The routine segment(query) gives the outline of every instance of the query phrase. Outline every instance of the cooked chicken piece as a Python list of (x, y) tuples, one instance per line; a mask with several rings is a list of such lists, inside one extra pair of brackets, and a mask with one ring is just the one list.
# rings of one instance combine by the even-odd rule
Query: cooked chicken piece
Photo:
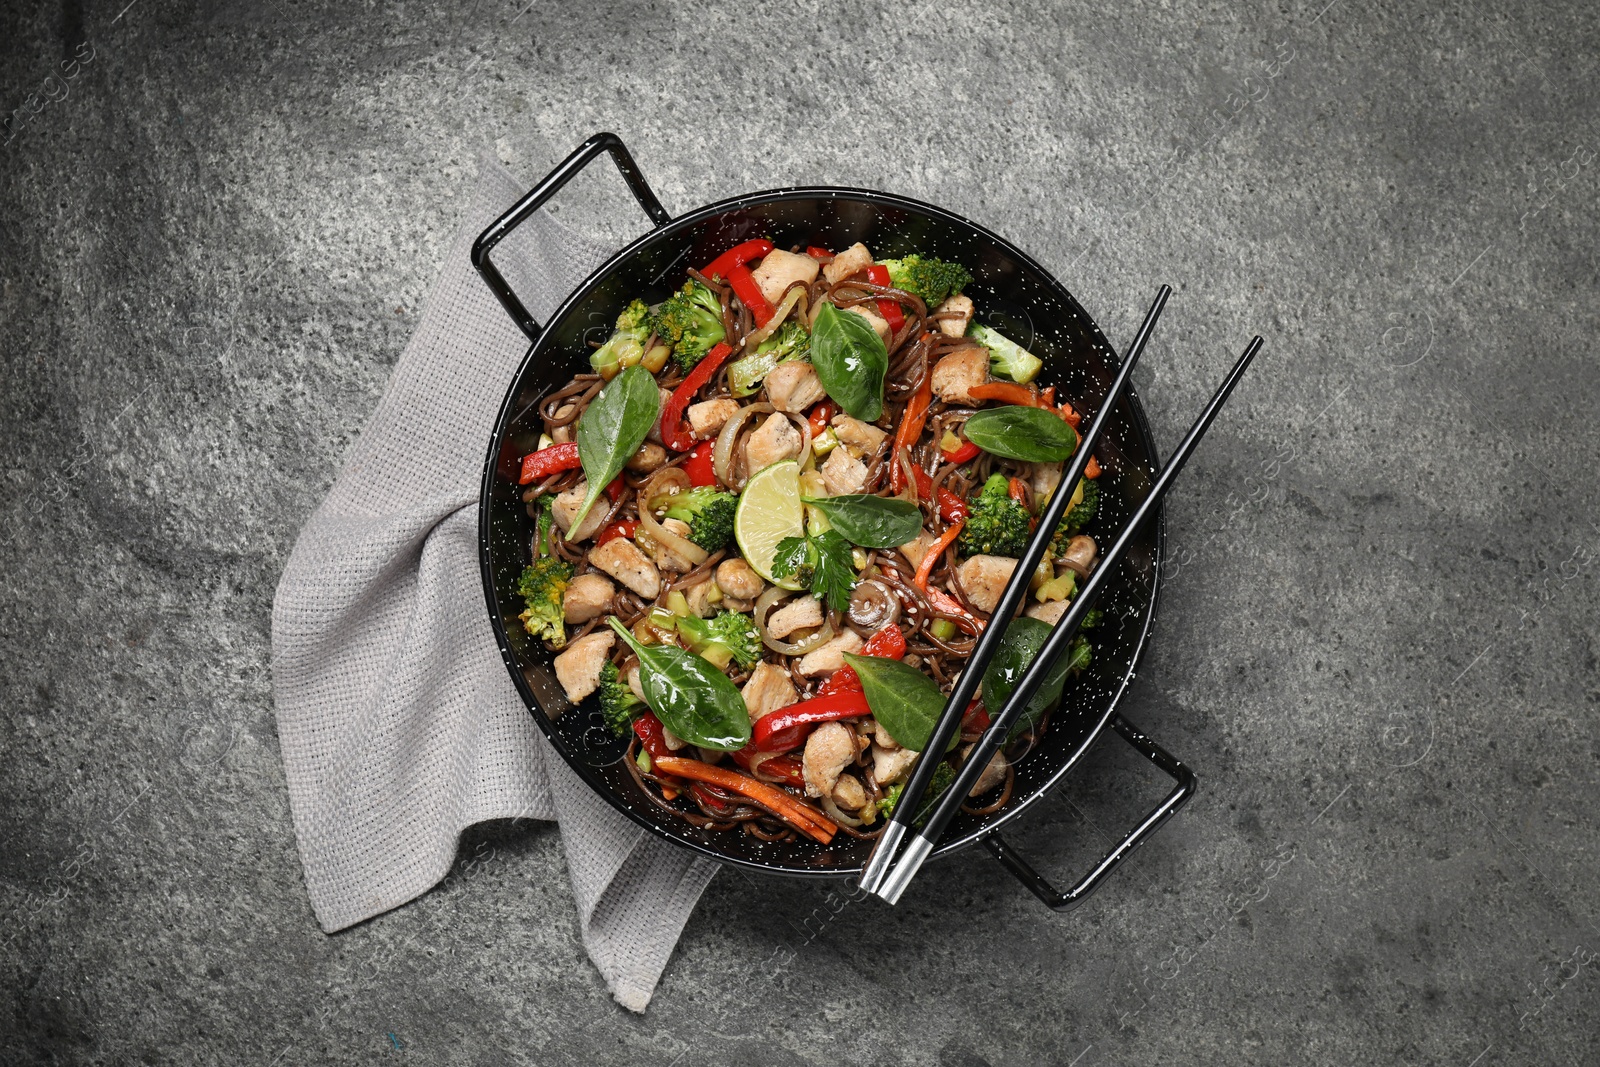
[(770, 712), (792, 705), (798, 701), (798, 693), (792, 682), (788, 671), (764, 660), (756, 666), (741, 691), (752, 724)]
[(767, 618), (767, 631), (776, 640), (782, 640), (799, 629), (820, 626), (825, 618), (820, 601), (814, 596), (809, 595), (791, 599), (770, 613)]
[(739, 402), (726, 398), (719, 398), (690, 405), (687, 411), (688, 422), (694, 435), (699, 438), (710, 438), (718, 434), (729, 418), (739, 410)]
[(831, 673), (844, 665), (843, 654), (848, 653), (859, 653), (865, 642), (854, 631), (847, 630), (819, 648), (801, 657), (798, 666), (799, 671), (803, 676), (812, 677)]
[(653, 601), (660, 591), (661, 579), (658, 567), (627, 537), (618, 537), (590, 550), (589, 559), (594, 566), (610, 575), (645, 600)]
[(874, 781), (880, 785), (886, 785), (899, 778), (908, 771), (919, 755), (918, 751), (902, 748), (888, 749), (875, 744), (872, 748)]
[[(653, 556), (658, 567), (664, 570), (682, 573), (692, 570), (695, 564), (674, 551), (656, 543), (654, 539), (645, 530), (641, 529), (637, 531), (638, 544)], [(689, 524), (675, 518), (668, 518), (661, 521), (661, 526), (668, 532), (687, 539), (692, 530)]]
[(828, 494), (834, 496), (860, 493), (864, 491), (869, 469), (862, 461), (853, 456), (844, 448), (834, 448), (821, 465), (821, 471)]
[(850, 728), (839, 722), (827, 722), (818, 727), (807, 740), (804, 749), (802, 763), (806, 795), (813, 797), (821, 797), (830, 795), (844, 768), (853, 761), (858, 751), (855, 734)]
[(713, 581), (708, 579), (684, 590), (690, 610), (696, 615), (702, 618), (708, 618), (715, 614), (724, 601), (720, 590)]
[(965, 333), (971, 321), (974, 311), (973, 301), (970, 297), (963, 295), (953, 295), (946, 298), (934, 311), (936, 313), (959, 312), (960, 318), (942, 319), (938, 320), (938, 328), (947, 337), (960, 337)]
[(1042, 512), (1044, 504), (1060, 484), (1062, 473), (1061, 465), (1047, 462), (1033, 463), (1029, 480), (1029, 484), (1039, 508)]
[(744, 600), (753, 600), (761, 595), (765, 584), (763, 580), (743, 558), (737, 557), (725, 560), (716, 567), (715, 576), (716, 583), (725, 595)]
[(817, 260), (806, 254), (798, 254), (776, 249), (766, 255), (752, 273), (763, 295), (771, 304), (776, 305), (790, 285), (797, 281), (809, 284), (818, 274), (820, 266)]
[(939, 399), (952, 404), (976, 404), (982, 402), (969, 392), (972, 387), (983, 384), (989, 380), (989, 351), (981, 346), (960, 349), (940, 359), (933, 369), (931, 385), (932, 391)]
[(683, 749), (688, 743), (675, 734), (669, 729), (663, 726), (662, 734), (663, 742), (671, 749), (675, 751)]
[(626, 463), (626, 468), (631, 471), (640, 472), (651, 472), (663, 466), (667, 458), (666, 449), (661, 445), (647, 440)]
[(866, 792), (860, 781), (851, 774), (841, 774), (831, 793), (832, 799), (841, 809), (853, 811), (861, 809), (867, 802)]
[(568, 585), (563, 600), (564, 618), (567, 623), (583, 623), (609, 611), (615, 588), (610, 580), (601, 575), (590, 572), (574, 578)]
[(930, 548), (939, 538), (924, 528), (913, 541), (899, 546), (899, 550), (909, 562), (914, 569), (919, 567)]
[(749, 437), (746, 446), (746, 462), (748, 471), (753, 473), (775, 462), (797, 457), (802, 446), (802, 438), (786, 415), (774, 412)]
[(1066, 600), (1056, 600), (1043, 602), (1034, 602), (1023, 611), (1025, 616), (1042, 621), (1051, 626), (1056, 625), (1069, 608), (1072, 601)]
[(891, 332), (887, 321), (875, 312), (870, 310), (864, 305), (856, 305), (845, 310), (858, 315), (867, 321), (878, 335), (881, 340), (887, 344)]
[(865, 270), (873, 264), (873, 256), (865, 245), (858, 242), (838, 254), (823, 269), (824, 278), (831, 285)]
[(753, 608), (755, 600), (724, 596), (721, 603), (721, 607), (729, 611), (741, 613), (749, 613)]
[(873, 739), (876, 744), (887, 751), (892, 751), (900, 748), (899, 744), (882, 724), (873, 719), (869, 719), (866, 723), (870, 724)]
[(554, 659), (553, 666), (557, 678), (572, 703), (577, 704), (594, 692), (598, 687), (601, 672), (616, 638), (614, 633), (609, 630), (590, 634), (573, 642)]
[[(647, 441), (663, 444), (659, 418), (651, 427), (647, 434)], [(672, 394), (670, 390), (658, 387), (660, 399), (660, 408), (664, 411)]]
[(975, 555), (962, 562), (956, 571), (962, 588), (973, 605), (984, 612), (992, 612), (1018, 563), (1016, 558), (987, 555)]
[(846, 414), (841, 414), (834, 417), (832, 425), (840, 441), (857, 457), (872, 455), (888, 437), (887, 433), (881, 429)]
[(593, 536), (603, 525), (611, 503), (603, 498), (595, 502), (576, 531), (571, 531), (571, 524), (582, 505), (588, 490), (587, 481), (581, 480), (570, 489), (557, 495), (553, 503), (552, 514), (556, 524), (563, 532), (572, 532), (570, 540), (581, 541)]
[(778, 411), (802, 412), (825, 397), (826, 393), (812, 364), (800, 361), (781, 362), (766, 375), (765, 383), (768, 399)]
[(976, 798), (998, 785), (1005, 779), (1007, 770), (1010, 765), (1003, 752), (996, 751), (981, 773), (977, 781), (969, 793), (969, 797)]
[(628, 671), (627, 682), (635, 697), (644, 703), (648, 704), (642, 686), (640, 664), (636, 660)]

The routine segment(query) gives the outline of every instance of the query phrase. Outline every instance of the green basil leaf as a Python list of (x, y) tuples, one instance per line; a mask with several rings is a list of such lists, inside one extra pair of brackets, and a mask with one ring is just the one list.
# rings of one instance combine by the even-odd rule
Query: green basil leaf
[(875, 718), (903, 748), (920, 751), (926, 746), (948, 699), (928, 675), (900, 661), (887, 658), (846, 654), (843, 658), (859, 675), (867, 702)]
[(1007, 405), (978, 411), (967, 420), (964, 427), (965, 437), (985, 451), (997, 456), (1031, 462), (1062, 462), (1076, 450), (1078, 439), (1076, 431), (1055, 413), (1041, 408)]
[(576, 530), (605, 488), (622, 470), (627, 461), (639, 448), (659, 418), (661, 402), (660, 393), (653, 375), (641, 366), (635, 365), (625, 369), (598, 394), (578, 420), (576, 439), (588, 489), (586, 497), (568, 531)]
[[(1051, 633), (1053, 628), (1041, 620), (1020, 616), (1011, 621), (1002, 637), (1000, 645), (983, 677), (982, 690), (985, 707), (992, 716), (998, 716), (1005, 703)], [(1030, 726), (1061, 699), (1066, 678), (1075, 657), (1070, 654), (1058, 658), (1011, 733), (1013, 737)]]
[(888, 367), (887, 349), (871, 325), (860, 315), (843, 312), (831, 304), (824, 304), (819, 311), (811, 334), (811, 360), (828, 395), (853, 417), (869, 422), (880, 418), (883, 408), (884, 382)]
[(833, 528), (854, 544), (871, 548), (890, 548), (913, 541), (921, 531), (922, 517), (920, 509), (907, 501), (864, 494), (848, 494), (838, 496), (819, 498), (804, 497), (802, 501), (815, 507), (827, 517)]
[(608, 622), (640, 659), (640, 681), (648, 706), (671, 732), (691, 744), (719, 751), (735, 751), (751, 740), (750, 717), (740, 691), (724, 673), (699, 656), (672, 645), (648, 646), (642, 644), (613, 616)]

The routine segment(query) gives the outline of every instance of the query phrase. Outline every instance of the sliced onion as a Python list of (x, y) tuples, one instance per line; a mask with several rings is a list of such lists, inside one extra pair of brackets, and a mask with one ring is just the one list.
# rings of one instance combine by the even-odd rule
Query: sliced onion
[(733, 479), (732, 465), (733, 451), (738, 437), (745, 423), (754, 415), (773, 412), (774, 408), (770, 403), (759, 402), (744, 406), (730, 417), (719, 434), (713, 453), (714, 472), (721, 483), (733, 489), (743, 488)]
[(691, 567), (701, 565), (709, 556), (709, 552), (690, 541), (668, 530), (657, 521), (653, 513), (659, 489), (669, 482), (676, 484), (681, 482), (682, 488), (687, 489), (689, 483), (687, 473), (677, 467), (659, 469), (646, 484), (643, 495), (646, 504), (638, 509), (640, 528), (656, 545), (674, 553), (690, 563)]
[(812, 434), (809, 420), (804, 413), (790, 412), (784, 412), (790, 421), (796, 424), (802, 436), (802, 447), (797, 460), (800, 470), (804, 470), (811, 454), (812, 444)]
[(834, 637), (836, 632), (832, 621), (825, 620), (822, 626), (812, 634), (796, 642), (786, 642), (772, 637), (767, 630), (766, 619), (773, 607), (780, 601), (794, 595), (794, 591), (772, 586), (763, 592), (754, 605), (753, 618), (761, 634), (763, 642), (768, 648), (783, 655), (802, 655), (819, 647)]
[(689, 489), (691, 484), (688, 474), (680, 467), (661, 467), (651, 475), (640, 491), (639, 498), (647, 503), (648, 510), (663, 507), (669, 498)]
[(766, 773), (761, 769), (766, 762), (783, 754), (778, 752), (759, 752), (753, 757), (747, 773), (759, 780), (770, 783), (778, 783), (787, 779)]
[(858, 828), (863, 825), (862, 821), (847, 815), (840, 809), (830, 796), (823, 796), (821, 800), (821, 805), (826, 813), (839, 824), (852, 828)]
[(772, 336), (780, 327), (799, 301), (806, 297), (806, 288), (803, 284), (790, 287), (786, 295), (782, 297), (767, 325), (752, 332), (743, 341), (744, 348), (750, 349)]

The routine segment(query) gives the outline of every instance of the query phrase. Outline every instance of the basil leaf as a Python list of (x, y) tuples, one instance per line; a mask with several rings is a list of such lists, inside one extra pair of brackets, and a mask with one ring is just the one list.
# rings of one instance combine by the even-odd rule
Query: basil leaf
[[(1005, 703), (1051, 633), (1053, 628), (1040, 620), (1022, 616), (1013, 619), (1007, 627), (996, 653), (984, 675), (982, 686), (984, 703), (991, 716), (998, 716)], [(1058, 658), (1012, 731), (1012, 737), (1028, 728), (1061, 699), (1067, 674), (1076, 658), (1074, 653)]]
[(1076, 450), (1078, 439), (1076, 431), (1056, 414), (1046, 409), (1007, 405), (978, 411), (968, 419), (964, 427), (965, 437), (985, 451), (997, 456), (1031, 462), (1062, 462)]
[(751, 739), (751, 724), (744, 700), (735, 684), (721, 671), (699, 656), (672, 645), (644, 646), (615, 617), (607, 621), (640, 659), (640, 681), (648, 706), (671, 732), (691, 744), (719, 751), (733, 751), (743, 747)]
[(922, 517), (920, 509), (907, 501), (864, 494), (848, 494), (838, 496), (819, 498), (804, 497), (802, 501), (815, 507), (827, 517), (833, 528), (854, 544), (871, 548), (890, 548), (913, 541), (921, 531)]
[(920, 751), (926, 746), (947, 700), (933, 680), (921, 671), (898, 660), (846, 653), (843, 658), (859, 675), (867, 702), (875, 718), (903, 748)]
[(831, 304), (824, 304), (818, 314), (811, 334), (811, 360), (828, 395), (853, 417), (869, 422), (880, 418), (883, 408), (884, 382), (888, 366), (887, 349), (871, 325), (860, 315), (843, 312)]
[(568, 532), (578, 529), (592, 506), (641, 445), (660, 416), (660, 393), (653, 375), (641, 366), (635, 365), (625, 369), (598, 394), (578, 420), (576, 440), (588, 488), (586, 498), (573, 520)]

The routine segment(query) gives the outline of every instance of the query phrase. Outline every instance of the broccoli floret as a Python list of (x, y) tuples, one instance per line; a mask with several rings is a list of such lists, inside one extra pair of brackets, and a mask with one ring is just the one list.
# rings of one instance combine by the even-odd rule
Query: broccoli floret
[(692, 280), (657, 308), (655, 327), (660, 336), (672, 346), (674, 358), (686, 373), (714, 346), (724, 339), (720, 299), (711, 289)]
[(1067, 510), (1059, 524), (1050, 550), (1054, 556), (1064, 555), (1068, 540), (1082, 532), (1094, 518), (1097, 513), (1100, 499), (1100, 492), (1097, 482), (1083, 478), (1081, 500)]
[(792, 318), (784, 322), (774, 334), (758, 345), (753, 353), (731, 364), (728, 371), (729, 391), (736, 397), (748, 396), (758, 391), (764, 379), (780, 362), (805, 359), (809, 355), (810, 335), (804, 326)]
[(746, 669), (753, 667), (762, 659), (764, 652), (763, 642), (753, 620), (749, 615), (725, 610), (708, 620), (692, 615), (678, 617), (676, 624), (679, 633), (689, 645), (690, 650), (723, 670), (732, 662)]
[(968, 327), (967, 335), (989, 350), (991, 371), (997, 376), (1022, 384), (1030, 383), (1038, 374), (1042, 366), (1042, 360), (992, 328), (974, 323)]
[(1066, 670), (1068, 674), (1076, 674), (1089, 666), (1093, 657), (1092, 648), (1085, 637), (1079, 635), (1074, 637), (1069, 647)]
[(971, 502), (970, 513), (959, 537), (958, 548), (965, 555), (987, 554), (1014, 557), (1021, 557), (1029, 539), (1031, 516), (1026, 507), (1011, 498), (1009, 494), (1009, 480), (1005, 475), (996, 473), (989, 478)]
[(665, 515), (690, 524), (689, 539), (710, 553), (725, 547), (732, 537), (737, 498), (733, 494), (720, 490), (713, 486), (699, 486), (672, 497)]
[(892, 286), (920, 297), (931, 310), (944, 301), (949, 295), (958, 293), (973, 280), (971, 274), (959, 264), (913, 254), (900, 259), (880, 261), (888, 269)]
[(602, 667), (599, 688), (600, 708), (606, 726), (617, 736), (625, 736), (634, 720), (647, 708), (633, 692), (614, 663), (608, 662)]
[(590, 354), (591, 368), (608, 380), (627, 367), (640, 362), (644, 353), (644, 344), (654, 330), (654, 323), (648, 307), (641, 300), (635, 299), (619, 314), (614, 332), (607, 342)]
[(518, 582), (517, 593), (524, 599), (526, 607), (519, 617), (529, 635), (548, 640), (553, 648), (563, 648), (566, 642), (564, 614), (564, 593), (574, 574), (573, 565), (551, 555), (550, 539), (553, 522), (552, 510), (554, 498), (547, 495), (539, 498), (533, 545), (534, 560), (523, 570)]
[[(925, 794), (922, 809), (914, 820), (914, 825), (921, 826), (931, 814), (934, 803), (953, 782), (955, 778), (955, 770), (947, 763), (942, 762), (935, 770), (933, 777)], [(905, 786), (905, 782), (897, 782), (887, 788), (878, 806), (878, 813), (886, 818), (892, 815)]]

